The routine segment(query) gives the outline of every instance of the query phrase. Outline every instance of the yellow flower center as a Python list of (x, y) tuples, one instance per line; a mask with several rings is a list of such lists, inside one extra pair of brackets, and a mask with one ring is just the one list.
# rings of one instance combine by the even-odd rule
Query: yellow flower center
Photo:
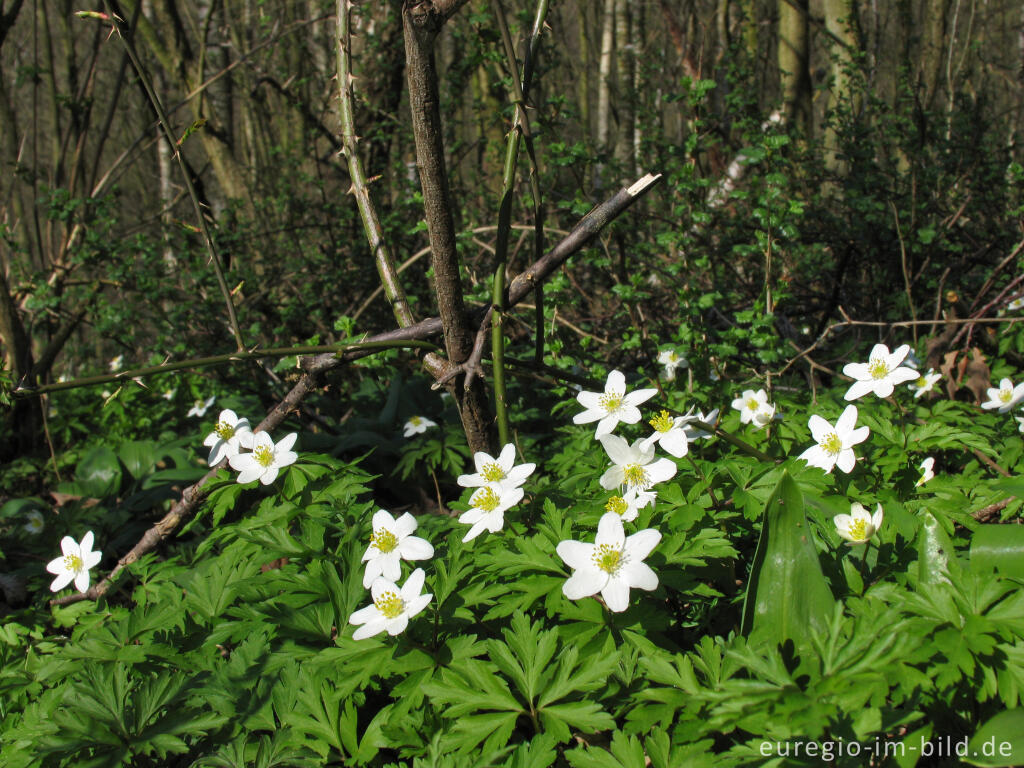
[(421, 417), (414, 416), (409, 419), (410, 424), (414, 426), (419, 426), (422, 421)]
[(274, 454), (273, 450), (265, 445), (259, 445), (253, 449), (253, 456), (260, 465), (264, 467), (269, 467), (272, 463), (274, 458)]
[(868, 539), (867, 530), (868, 521), (863, 518), (857, 518), (849, 525), (848, 532), (851, 537), (852, 538), (857, 541), (864, 541)]
[(599, 405), (609, 413), (612, 413), (620, 409), (623, 399), (623, 395), (616, 392), (607, 392), (599, 398)]
[(613, 548), (605, 543), (596, 547), (592, 556), (592, 560), (597, 567), (609, 574), (614, 574), (622, 564), (622, 550)]
[(230, 425), (227, 422), (219, 421), (215, 428), (215, 432), (220, 439), (227, 440), (234, 436), (235, 432), (235, 427)]
[(371, 537), (371, 546), (375, 546), (380, 552), (387, 553), (392, 551), (398, 546), (398, 539), (392, 532), (383, 528), (374, 532)]
[(747, 399), (746, 404), (747, 409), (753, 411), (758, 410), (759, 406), (759, 401), (755, 398), (752, 397)]
[(620, 496), (612, 496), (606, 504), (605, 509), (606, 512), (613, 512), (621, 516), (627, 511), (628, 505), (624, 498)]
[(1001, 402), (1008, 403), (1012, 398), (1012, 390), (1007, 389), (999, 390), (998, 397)]
[(915, 386), (920, 389), (928, 386), (928, 382), (924, 376), (922, 376), (915, 382)]
[(389, 619), (394, 619), (401, 615), (404, 608), (404, 602), (399, 595), (389, 590), (384, 592), (374, 601), (377, 608), (383, 616)]
[(868, 369), (870, 374), (873, 379), (884, 379), (889, 373), (889, 369), (888, 365), (884, 359), (876, 358), (870, 360)]
[(623, 470), (624, 474), (624, 478), (627, 485), (633, 487), (646, 487), (649, 482), (649, 476), (643, 465), (637, 464), (630, 464), (625, 466)]
[(838, 455), (842, 448), (842, 443), (837, 433), (835, 432), (830, 432), (820, 444), (821, 448), (828, 453), (832, 455)]
[(506, 475), (502, 468), (495, 462), (491, 462), (485, 466), (481, 472), (482, 477), (489, 482), (496, 482), (504, 479)]
[(77, 573), (83, 568), (83, 562), (78, 555), (66, 555), (64, 558), (64, 566), (66, 571)]
[(671, 430), (674, 425), (674, 420), (667, 410), (661, 410), (659, 415), (649, 422), (651, 425), (657, 432), (666, 433)]
[(486, 512), (492, 512), (500, 505), (500, 497), (489, 487), (485, 487), (479, 490), (471, 502), (471, 505)]

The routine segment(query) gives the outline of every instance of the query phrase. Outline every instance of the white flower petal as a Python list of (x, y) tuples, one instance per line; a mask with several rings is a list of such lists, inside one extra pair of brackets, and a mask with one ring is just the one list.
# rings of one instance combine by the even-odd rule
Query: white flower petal
[(569, 600), (575, 600), (591, 596), (602, 590), (608, 582), (608, 575), (599, 569), (591, 567), (577, 569), (566, 581), (563, 585), (563, 593)]

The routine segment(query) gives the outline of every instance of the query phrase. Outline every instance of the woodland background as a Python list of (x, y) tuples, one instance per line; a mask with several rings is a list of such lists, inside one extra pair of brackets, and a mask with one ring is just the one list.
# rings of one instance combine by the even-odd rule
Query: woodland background
[[(513, 194), (509, 274), (529, 263), (599, 201), (648, 171), (664, 174), (663, 182), (548, 285), (545, 320), (548, 363), (567, 370), (595, 355), (616, 364), (652, 363), (660, 340), (690, 348), (697, 376), (735, 370), (784, 370), (787, 361), (818, 339), (817, 362), (799, 364), (811, 381), (875, 330), (855, 322), (915, 321), (988, 315), (1019, 288), (1006, 257), (1020, 238), (1024, 9), (1014, 0), (908, 0), (877, 2), (602, 0), (551, 4), (528, 99), (540, 198), (535, 212), (526, 160)], [(124, 354), (127, 367), (226, 352), (232, 347), (221, 296), (170, 146), (160, 139), (152, 101), (110, 26), (73, 3), (4, 0), (0, 13), (0, 202), (0, 332), (8, 387), (104, 372), (99, 362)], [(165, 108), (215, 241), (247, 347), (328, 342), (394, 327), (352, 197), (338, 114), (336, 8), (331, 2), (157, 1), (110, 5), (131, 31), (141, 65)], [(489, 3), (469, 2), (441, 28), (435, 45), (443, 135), (465, 296), (483, 303), (488, 295), (506, 140), (514, 112), (507, 62)], [(432, 315), (431, 269), (409, 112), (400, 1), (359, 3), (353, 16), (355, 126), (372, 194), (414, 313)], [(30, 396), (5, 411), (4, 459), (46, 454), (43, 402)], [(287, 388), (289, 372), (273, 372), (273, 359), (249, 369), (237, 382), (270, 408)], [(951, 325), (930, 363), (953, 347), (997, 346), (994, 330)], [(511, 351), (532, 352), (538, 321), (527, 305), (505, 323)], [(527, 35), (534, 10), (528, 2), (504, 2), (517, 47)], [(97, 428), (87, 421), (56, 439), (69, 442)], [(536, 213), (542, 217), (546, 242), (533, 234)], [(854, 321), (819, 340), (830, 323)]]

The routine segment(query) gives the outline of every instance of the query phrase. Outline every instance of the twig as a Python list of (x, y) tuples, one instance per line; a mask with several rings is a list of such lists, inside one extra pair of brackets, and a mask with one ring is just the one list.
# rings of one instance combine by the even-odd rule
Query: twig
[(339, 107), (342, 130), (342, 139), (352, 186), (351, 191), (355, 197), (366, 236), (374, 256), (381, 283), (399, 326), (406, 327), (416, 322), (398, 276), (393, 256), (384, 238), (378, 216), (369, 195), (358, 147), (352, 103), (352, 85), (354, 78), (351, 73), (350, 34), (350, 15), (352, 8), (352, 0), (337, 0), (336, 10), (338, 35), (337, 56)]
[[(901, 260), (901, 267), (905, 285), (905, 289), (908, 305), (912, 320), (916, 321), (916, 313), (913, 300), (911, 288), (911, 283), (908, 266), (906, 250), (899, 219), (899, 214), (897, 209), (895, 203), (890, 202), (892, 209), (900, 248)], [(916, 345), (917, 339), (916, 324), (913, 328), (913, 339)]]
[[(493, 279), (491, 324), (494, 398), (496, 418), (500, 445), (509, 442), (509, 428), (505, 389), (503, 316), (507, 307), (505, 281), (511, 218), (512, 195), (514, 189), (520, 144), (523, 137), (530, 137), (529, 123), (526, 111), (525, 94), (528, 90), (532, 64), (524, 65), (523, 80), (519, 79), (518, 64), (501, 0), (491, 0), (491, 5), (505, 48), (508, 70), (513, 87), (513, 101), (515, 105), (514, 123), (508, 136), (503, 174), (502, 196), (499, 208)], [(538, 41), (547, 10), (547, 0), (541, 0), (538, 4), (532, 44)], [(536, 173), (532, 173), (535, 217), (538, 227), (537, 238), (543, 237), (539, 222), (540, 196)], [(536, 50), (532, 45), (527, 54), (528, 60)]]
[(1006, 508), (1017, 497), (1011, 496), (1002, 500), (970, 513), (972, 517), (979, 522), (986, 523), (997, 517), (999, 512)]

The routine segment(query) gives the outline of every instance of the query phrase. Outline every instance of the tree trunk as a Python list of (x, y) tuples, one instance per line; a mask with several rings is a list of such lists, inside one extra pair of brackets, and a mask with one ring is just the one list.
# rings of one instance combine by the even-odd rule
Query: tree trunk
[[(432, 257), (439, 314), (443, 327), (446, 350), (450, 363), (460, 365), (468, 359), (472, 351), (475, 335), (465, 310), (451, 199), (445, 162), (439, 106), (438, 82), (433, 47), (438, 34), (446, 19), (462, 2), (419, 2), (407, 0), (403, 6), (403, 23), (409, 96), (417, 159)], [(470, 450), (475, 451), (491, 451), (489, 408), (481, 377), (474, 377), (470, 385), (465, 387), (454, 386), (454, 391)]]
[(810, 135), (812, 113), (809, 65), (808, 30), (808, 0), (779, 0), (778, 43), (777, 57), (784, 111), (787, 121), (800, 127), (806, 135)]
[(831, 49), (831, 86), (829, 96), (828, 109), (833, 115), (825, 136), (825, 160), (827, 169), (839, 175), (844, 175), (847, 166), (841, 160), (837, 134), (834, 123), (836, 110), (841, 109), (853, 116), (859, 113), (861, 104), (860, 94), (852, 89), (852, 69), (854, 65), (854, 55), (860, 48), (856, 11), (851, 0), (824, 0), (825, 26), (831, 37), (828, 41)]

